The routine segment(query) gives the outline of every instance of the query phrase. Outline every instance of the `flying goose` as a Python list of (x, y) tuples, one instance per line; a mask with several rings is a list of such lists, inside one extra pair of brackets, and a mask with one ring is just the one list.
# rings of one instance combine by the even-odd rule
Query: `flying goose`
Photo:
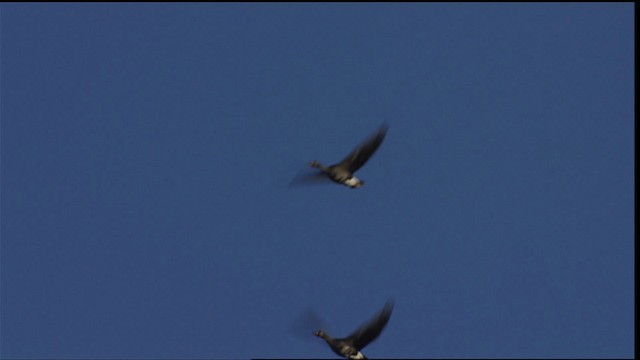
[(362, 354), (361, 350), (377, 338), (389, 320), (393, 307), (393, 301), (388, 301), (382, 310), (366, 323), (361, 326), (346, 338), (340, 338), (336, 339), (332, 338), (322, 330), (316, 330), (313, 334), (324, 339), (335, 353), (348, 359), (366, 360), (367, 358)]
[(383, 124), (376, 133), (365, 141), (345, 158), (339, 163), (329, 166), (325, 166), (314, 160), (310, 162), (310, 166), (319, 169), (333, 181), (353, 188), (358, 188), (363, 186), (364, 182), (354, 176), (354, 173), (363, 166), (374, 153), (383, 141), (388, 129), (387, 125)]

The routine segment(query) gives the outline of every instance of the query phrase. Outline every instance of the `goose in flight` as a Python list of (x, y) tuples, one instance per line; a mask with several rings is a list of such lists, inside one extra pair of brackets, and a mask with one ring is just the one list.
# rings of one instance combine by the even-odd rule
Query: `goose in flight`
[(366, 140), (339, 163), (329, 166), (325, 166), (316, 161), (310, 161), (310, 166), (321, 170), (321, 174), (325, 175), (335, 182), (354, 188), (358, 188), (364, 185), (364, 181), (355, 177), (354, 173), (363, 166), (379, 147), (386, 135), (388, 128), (387, 124), (383, 124), (376, 133)]
[(362, 325), (356, 330), (348, 336), (344, 338), (332, 338), (322, 330), (316, 330), (313, 334), (325, 340), (335, 353), (348, 359), (366, 360), (367, 358), (362, 354), (361, 350), (377, 338), (386, 325), (391, 315), (393, 307), (393, 301), (388, 301), (382, 310), (366, 323)]

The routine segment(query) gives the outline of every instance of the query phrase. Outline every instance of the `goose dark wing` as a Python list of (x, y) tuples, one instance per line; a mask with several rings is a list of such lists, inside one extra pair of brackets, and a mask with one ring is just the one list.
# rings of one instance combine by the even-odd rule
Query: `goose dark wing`
[(374, 135), (369, 138), (354, 150), (336, 166), (346, 168), (349, 172), (353, 173), (363, 166), (378, 148), (382, 142), (388, 130), (388, 127), (385, 123)]
[(354, 347), (360, 350), (377, 338), (386, 325), (391, 315), (393, 308), (393, 301), (388, 301), (382, 310), (366, 323), (361, 326), (346, 338), (351, 341)]

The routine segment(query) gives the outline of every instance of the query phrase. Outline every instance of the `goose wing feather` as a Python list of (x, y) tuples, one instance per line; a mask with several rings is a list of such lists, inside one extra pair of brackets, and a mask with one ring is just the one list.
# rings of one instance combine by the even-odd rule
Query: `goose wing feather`
[(388, 126), (384, 123), (375, 134), (366, 140), (354, 150), (336, 166), (347, 170), (351, 173), (353, 173), (363, 166), (375, 152), (383, 141), (388, 130)]
[(361, 326), (346, 338), (352, 342), (353, 346), (359, 350), (363, 349), (366, 346), (378, 337), (388, 322), (393, 309), (393, 301), (388, 301), (385, 305), (383, 309), (367, 322)]

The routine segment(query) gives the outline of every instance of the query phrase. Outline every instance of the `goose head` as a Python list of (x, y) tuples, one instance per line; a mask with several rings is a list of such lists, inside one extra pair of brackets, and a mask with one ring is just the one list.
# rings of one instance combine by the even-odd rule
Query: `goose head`
[(321, 330), (316, 330), (318, 331), (314, 331), (313, 334), (314, 335), (321, 338), (326, 339), (330, 337), (325, 333), (325, 332)]

